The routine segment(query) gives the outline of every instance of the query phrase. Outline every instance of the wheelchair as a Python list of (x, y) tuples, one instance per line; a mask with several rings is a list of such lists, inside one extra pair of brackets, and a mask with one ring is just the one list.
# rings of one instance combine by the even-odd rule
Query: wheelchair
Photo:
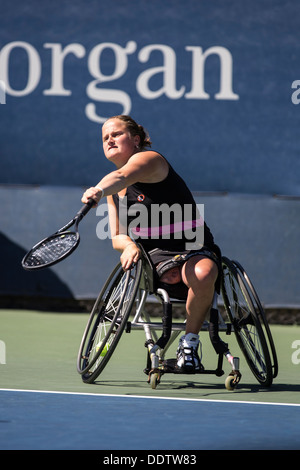
[[(158, 386), (164, 374), (170, 373), (177, 374), (182, 372), (176, 368), (176, 359), (166, 359), (166, 353), (179, 334), (185, 331), (185, 322), (173, 322), (173, 307), (177, 304), (184, 304), (186, 301), (170, 298), (168, 293), (158, 286), (155, 268), (141, 245), (142, 255), (136, 264), (128, 271), (124, 271), (119, 263), (109, 276), (93, 306), (79, 348), (77, 360), (77, 369), (84, 383), (91, 384), (95, 381), (107, 365), (124, 331), (130, 333), (136, 330), (145, 330), (145, 345), (147, 349), (145, 373), (152, 390)], [(278, 362), (274, 343), (264, 310), (251, 281), (240, 263), (222, 256), (222, 269), (220, 293), (215, 292), (214, 299), (207, 321), (205, 321), (201, 330), (208, 332), (211, 344), (217, 356), (217, 364), (215, 369), (205, 369), (204, 365), (194, 374), (213, 374), (219, 377), (224, 376), (223, 363), (224, 357), (231, 357), (229, 365), (233, 368), (225, 380), (225, 389), (234, 391), (241, 379), (240, 362), (239, 357), (231, 356), (227, 343), (222, 340), (218, 333), (222, 332), (229, 336), (233, 333), (251, 371), (262, 387), (270, 387), (278, 372)], [(145, 307), (151, 297), (161, 304), (162, 312), (161, 321), (153, 321)]]

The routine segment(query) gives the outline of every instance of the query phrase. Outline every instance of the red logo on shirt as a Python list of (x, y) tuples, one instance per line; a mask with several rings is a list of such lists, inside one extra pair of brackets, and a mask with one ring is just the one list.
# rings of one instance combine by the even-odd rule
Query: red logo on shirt
[(141, 194), (137, 196), (137, 199), (139, 202), (143, 202), (145, 198), (145, 195), (143, 194)]

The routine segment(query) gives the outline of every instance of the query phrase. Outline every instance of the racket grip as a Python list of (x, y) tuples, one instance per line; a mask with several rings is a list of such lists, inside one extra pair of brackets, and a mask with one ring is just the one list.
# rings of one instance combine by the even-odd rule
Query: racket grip
[(76, 215), (76, 219), (79, 221), (87, 214), (94, 204), (96, 202), (92, 199), (90, 199), (78, 212)]

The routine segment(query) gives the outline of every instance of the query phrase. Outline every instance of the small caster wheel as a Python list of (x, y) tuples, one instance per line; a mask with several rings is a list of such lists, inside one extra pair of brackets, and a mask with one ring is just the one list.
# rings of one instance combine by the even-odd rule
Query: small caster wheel
[(235, 381), (234, 376), (230, 375), (226, 378), (225, 383), (225, 388), (230, 391), (234, 390), (237, 384)]
[(242, 376), (239, 370), (234, 370), (236, 371), (232, 371), (226, 379), (225, 382), (225, 386), (227, 390), (234, 390), (239, 382)]
[(151, 373), (150, 376), (150, 385), (152, 389), (156, 389), (157, 385), (159, 384), (160, 380), (159, 380), (160, 378), (158, 373)]

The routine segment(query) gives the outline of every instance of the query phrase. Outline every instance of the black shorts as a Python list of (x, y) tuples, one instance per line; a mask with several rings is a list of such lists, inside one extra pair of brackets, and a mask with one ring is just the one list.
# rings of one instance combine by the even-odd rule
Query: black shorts
[(156, 272), (158, 277), (158, 287), (165, 289), (172, 298), (183, 300), (187, 299), (188, 288), (183, 281), (175, 284), (170, 284), (164, 283), (159, 280), (163, 273), (176, 266), (181, 266), (190, 258), (197, 255), (201, 255), (213, 260), (217, 265), (219, 273), (216, 283), (216, 289), (218, 293), (220, 289), (221, 261), (221, 255), (219, 247), (215, 245), (214, 251), (205, 247), (199, 250), (186, 250), (179, 253), (174, 251), (169, 251), (156, 248), (148, 252), (149, 255), (153, 264), (156, 268)]

